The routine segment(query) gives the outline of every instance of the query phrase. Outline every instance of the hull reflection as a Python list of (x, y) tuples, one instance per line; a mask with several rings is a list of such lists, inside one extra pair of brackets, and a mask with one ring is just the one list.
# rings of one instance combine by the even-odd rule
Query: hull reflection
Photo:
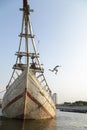
[(0, 130), (7, 130), (5, 129), (12, 130), (55, 130), (56, 122), (56, 120), (55, 119), (41, 120), (13, 120), (15, 119), (11, 120), (12, 119), (8, 120), (10, 119), (6, 120), (8, 119), (4, 120), (6, 119), (0, 121)]

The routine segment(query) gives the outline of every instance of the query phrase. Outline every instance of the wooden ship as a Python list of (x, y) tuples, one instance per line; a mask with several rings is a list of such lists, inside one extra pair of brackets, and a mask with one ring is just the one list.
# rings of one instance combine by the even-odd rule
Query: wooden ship
[(55, 103), (53, 101), (52, 97), (52, 93), (48, 85), (44, 75), (44, 70), (41, 63), (40, 64), (39, 54), (36, 49), (34, 36), (31, 23), (30, 20), (30, 14), (33, 10), (30, 7), (27, 0), (23, 0), (23, 8), (19, 9), (23, 12), (22, 25), (21, 32), (19, 36), (20, 38), (19, 47), (17, 52), (16, 53), (16, 62), (13, 66), (13, 72), (10, 80), (6, 88), (6, 92), (3, 97), (2, 107), (2, 111), (3, 115), (4, 116), (8, 118), (30, 119), (43, 119), (54, 118), (56, 113)]

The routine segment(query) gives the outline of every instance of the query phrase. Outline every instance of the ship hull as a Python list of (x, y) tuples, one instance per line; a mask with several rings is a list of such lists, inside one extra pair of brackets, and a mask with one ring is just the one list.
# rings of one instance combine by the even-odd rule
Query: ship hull
[(54, 118), (55, 116), (55, 106), (53, 101), (51, 97), (48, 93), (47, 90), (43, 89), (41, 84), (32, 72), (32, 75), (29, 71), (29, 74), (28, 71), (24, 71), (13, 83), (7, 90), (7, 91), (4, 96), (2, 106), (2, 110), (3, 116), (10, 118), (14, 118), (27, 119), (41, 119)]

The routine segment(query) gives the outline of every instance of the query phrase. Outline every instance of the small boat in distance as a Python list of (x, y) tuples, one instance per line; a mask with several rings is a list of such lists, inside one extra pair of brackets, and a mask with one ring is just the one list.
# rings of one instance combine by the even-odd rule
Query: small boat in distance
[(20, 36), (19, 34), (20, 39), (18, 51), (17, 50), (16, 55), (17, 57), (16, 62), (13, 66), (13, 72), (10, 80), (6, 88), (6, 92), (4, 96), (3, 97), (2, 106), (2, 110), (3, 116), (7, 117), (8, 118), (30, 119), (43, 119), (54, 118), (56, 114), (56, 109), (55, 104), (52, 97), (53, 95), (48, 85), (44, 75), (44, 70), (40, 62), (39, 55), (39, 54), (37, 51), (35, 44), (34, 36), (31, 23), (30, 20), (30, 13), (34, 11), (30, 8), (30, 7), (27, 0), (23, 0), (23, 8), (22, 8), (19, 10), (23, 11), (22, 26)]

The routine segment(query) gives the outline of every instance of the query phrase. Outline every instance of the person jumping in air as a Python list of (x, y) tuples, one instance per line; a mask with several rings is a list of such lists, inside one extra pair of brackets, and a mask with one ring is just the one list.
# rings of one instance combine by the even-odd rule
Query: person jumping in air
[(55, 72), (56, 75), (58, 71), (58, 67), (62, 67), (58, 65), (56, 66), (52, 69), (48, 69), (50, 70), (48, 71)]

